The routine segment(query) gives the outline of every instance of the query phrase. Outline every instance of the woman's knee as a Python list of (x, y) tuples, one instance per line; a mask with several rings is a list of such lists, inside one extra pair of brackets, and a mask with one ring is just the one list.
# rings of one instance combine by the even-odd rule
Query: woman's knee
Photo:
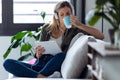
[(55, 57), (60, 58), (65, 58), (66, 54), (62, 52), (57, 54), (56, 53)]
[(57, 59), (57, 62), (63, 62), (63, 61), (65, 58), (66, 54), (64, 53), (59, 53), (55, 55), (53, 59), (54, 60), (56, 61)]
[(3, 64), (4, 68), (6, 68), (10, 66), (14, 65), (15, 60), (11, 59), (6, 59)]

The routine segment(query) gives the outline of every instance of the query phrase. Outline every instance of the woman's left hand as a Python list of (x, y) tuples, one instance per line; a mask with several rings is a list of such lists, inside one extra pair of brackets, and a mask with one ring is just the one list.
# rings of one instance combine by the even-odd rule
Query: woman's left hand
[(76, 27), (78, 27), (80, 23), (77, 17), (78, 16), (70, 15), (70, 20), (73, 26), (74, 25)]

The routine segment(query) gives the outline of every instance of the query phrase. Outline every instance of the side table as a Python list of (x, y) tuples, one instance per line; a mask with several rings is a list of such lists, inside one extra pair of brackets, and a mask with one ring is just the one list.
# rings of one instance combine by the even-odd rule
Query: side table
[(89, 62), (88, 65), (87, 65), (90, 70), (91, 71), (93, 80), (119, 80), (120, 78), (120, 50), (106, 50), (105, 48), (105, 44), (103, 44), (96, 42), (88, 42), (88, 51), (89, 49), (88, 54), (88, 58)]

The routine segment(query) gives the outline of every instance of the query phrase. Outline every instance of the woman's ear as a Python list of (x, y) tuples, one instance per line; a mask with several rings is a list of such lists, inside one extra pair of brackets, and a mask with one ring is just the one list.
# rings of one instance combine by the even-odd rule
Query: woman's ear
[(58, 19), (58, 14), (56, 13), (54, 13), (55, 19)]

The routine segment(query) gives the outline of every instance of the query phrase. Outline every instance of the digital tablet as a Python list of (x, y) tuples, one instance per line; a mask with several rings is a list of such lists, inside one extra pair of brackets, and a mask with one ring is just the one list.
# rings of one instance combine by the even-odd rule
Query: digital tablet
[(42, 54), (53, 54), (54, 55), (58, 53), (62, 52), (62, 51), (58, 45), (56, 41), (40, 41), (35, 43), (38, 45), (40, 45), (45, 48), (45, 52)]

